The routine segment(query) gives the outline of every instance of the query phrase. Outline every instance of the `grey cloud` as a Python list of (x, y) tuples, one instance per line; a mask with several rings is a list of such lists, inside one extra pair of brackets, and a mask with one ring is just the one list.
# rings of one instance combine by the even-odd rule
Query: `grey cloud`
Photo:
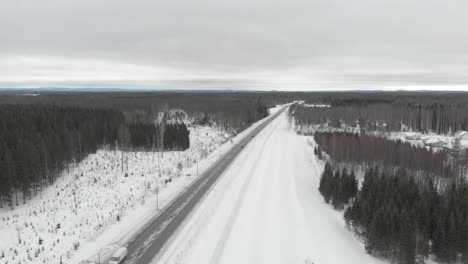
[[(168, 67), (200, 76), (196, 79), (224, 77), (229, 86), (250, 87), (250, 83), (274, 83), (274, 80), (261, 80), (263, 75), (254, 76), (258, 72), (277, 72), (268, 76), (273, 78), (292, 72), (301, 72), (303, 79), (328, 78), (332, 81), (356, 83), (395, 84), (408, 83), (467, 84), (468, 46), (468, 2), (463, 0), (422, 0), (406, 1), (368, 0), (266, 1), (262, 0), (244, 1), (162, 1), (84, 0), (80, 1), (60, 0), (25, 1), (19, 0), (4, 2), (0, 13), (0, 32), (2, 36), (0, 47), (0, 69), (2, 57), (20, 56), (99, 60), (145, 66)], [(138, 85), (160, 85), (162, 81), (156, 78), (150, 83), (128, 79)], [(401, 68), (434, 74), (419, 74), (397, 73)], [(65, 85), (79, 85), (82, 81), (59, 81)], [(104, 85), (102, 80), (93, 82), (91, 78), (86, 83), (90, 85)], [(231, 79), (248, 79), (250, 81), (232, 84)], [(0, 86), (5, 86), (8, 82), (0, 80)], [(19, 71), (27, 71), (19, 66)], [(379, 69), (379, 74), (371, 73)], [(355, 75), (349, 71), (359, 71)]]

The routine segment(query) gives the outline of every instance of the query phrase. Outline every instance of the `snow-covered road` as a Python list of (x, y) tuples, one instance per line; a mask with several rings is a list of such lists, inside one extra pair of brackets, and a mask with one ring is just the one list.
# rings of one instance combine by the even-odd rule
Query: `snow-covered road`
[(164, 249), (162, 254), (155, 259), (154, 263), (307, 263), (323, 264), (330, 263), (382, 263), (384, 262), (366, 254), (363, 245), (345, 228), (341, 213), (335, 211), (324, 203), (317, 189), (320, 175), (323, 165), (313, 155), (313, 143), (311, 138), (296, 135), (290, 127), (287, 114), (283, 113), (257, 136), (238, 157), (227, 171)]

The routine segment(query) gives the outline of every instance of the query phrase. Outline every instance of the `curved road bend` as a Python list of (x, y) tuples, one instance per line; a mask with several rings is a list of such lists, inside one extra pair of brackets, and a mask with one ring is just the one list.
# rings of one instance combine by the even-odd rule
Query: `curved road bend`
[(130, 264), (143, 264), (151, 262), (178, 227), (207, 192), (210, 188), (229, 166), (242, 150), (244, 146), (250, 142), (252, 138), (269, 124), (285, 110), (287, 105), (270, 117), (252, 131), (204, 172), (181, 194), (177, 197), (156, 216), (149, 225), (142, 229), (128, 245), (128, 257), (125, 263)]

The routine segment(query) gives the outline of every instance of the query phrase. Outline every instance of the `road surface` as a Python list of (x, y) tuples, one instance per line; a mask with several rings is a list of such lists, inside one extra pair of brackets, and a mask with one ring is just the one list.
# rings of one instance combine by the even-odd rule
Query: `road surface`
[(125, 263), (134, 263), (139, 264), (150, 263), (155, 256), (159, 253), (161, 249), (183, 221), (210, 188), (223, 173), (243, 150), (252, 139), (284, 111), (286, 107), (283, 108), (271, 116), (258, 126), (238, 143), (202, 174), (179, 196), (170, 204), (162, 209), (161, 213), (155, 217), (154, 221), (137, 235), (134, 240), (129, 243), (128, 247), (128, 257)]
[(324, 162), (317, 159), (313, 152), (315, 144), (312, 137), (297, 135), (291, 127), (290, 120), (286, 113), (282, 113), (251, 142), (210, 190), (202, 201), (151, 264), (201, 263), (212, 264), (257, 264), (261, 263), (276, 264), (339, 264), (343, 263), (369, 264), (382, 263), (382, 261), (366, 254), (363, 244), (345, 227), (342, 213), (334, 210), (324, 202), (317, 189)]

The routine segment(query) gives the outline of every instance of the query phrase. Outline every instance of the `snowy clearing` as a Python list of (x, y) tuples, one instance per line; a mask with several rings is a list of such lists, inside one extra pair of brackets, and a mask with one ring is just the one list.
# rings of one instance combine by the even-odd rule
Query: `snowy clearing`
[[(13, 210), (3, 210), (0, 216), (0, 233), (1, 237), (0, 250), (5, 253), (5, 257), (0, 259), (0, 263), (45, 263), (56, 261), (61, 257), (64, 263), (75, 263), (97, 252), (99, 248), (106, 248), (107, 244), (116, 243), (125, 244), (133, 233), (154, 215), (156, 206), (156, 186), (158, 186), (160, 208), (196, 177), (196, 164), (198, 153), (204, 160), (199, 164), (200, 170), (207, 166), (211, 160), (216, 159), (220, 151), (219, 146), (230, 136), (220, 129), (208, 127), (191, 128), (191, 138), (192, 146), (187, 151), (173, 151), (164, 153), (140, 152), (127, 152), (123, 155), (128, 157), (128, 177), (125, 177), (125, 168), (122, 172), (121, 163), (122, 152), (118, 151), (101, 150), (89, 156), (68, 173), (64, 173), (53, 185), (45, 189), (40, 196), (33, 199), (25, 205), (21, 205)], [(22, 243), (18, 245), (18, 229)], [(161, 169), (161, 176), (158, 180), (159, 164)], [(182, 165), (181, 169), (177, 168), (178, 163)], [(110, 244), (111, 249), (117, 247)], [(170, 178), (171, 182), (165, 183)], [(216, 148), (218, 153), (213, 152)]]
[(313, 154), (313, 144), (308, 137), (297, 135), (290, 127), (286, 113), (283, 113), (257, 136), (246, 148), (234, 162), (164, 249), (160, 255), (155, 258), (154, 263), (311, 263), (319, 264), (335, 263), (386, 263), (367, 254), (362, 243), (358, 241), (352, 233), (346, 229), (342, 214), (325, 204), (317, 189), (323, 165)]

